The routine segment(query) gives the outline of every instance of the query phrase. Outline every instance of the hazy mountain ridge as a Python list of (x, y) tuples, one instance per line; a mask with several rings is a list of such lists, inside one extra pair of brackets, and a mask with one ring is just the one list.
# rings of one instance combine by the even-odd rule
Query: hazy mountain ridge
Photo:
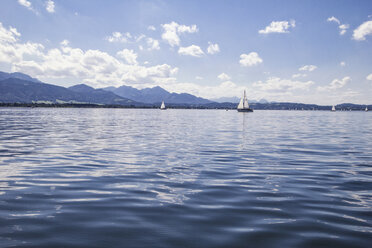
[[(23, 73), (10, 73), (0, 72), (0, 102), (4, 107), (9, 103), (22, 103), (49, 102), (59, 104), (63, 103), (82, 104), (91, 104), (142, 107), (157, 107), (161, 101), (165, 101), (167, 107), (180, 108), (202, 108), (235, 109), (237, 106), (237, 102), (216, 102), (185, 93), (171, 93), (158, 86), (151, 88), (146, 88), (141, 90), (128, 86), (122, 86), (118, 88), (113, 87), (109, 87), (102, 89), (96, 89), (84, 84), (78, 84), (67, 88), (55, 85), (44, 83)], [(332, 106), (325, 106), (313, 104), (309, 104), (285, 102), (269, 102), (262, 98), (260, 101), (250, 101), (250, 106), (254, 109), (293, 110), (330, 110)], [(336, 105), (336, 110), (363, 110), (367, 106), (371, 111), (372, 105), (346, 103)], [(129, 97), (122, 97), (124, 95)]]
[(167, 103), (176, 104), (205, 104), (212, 103), (213, 101), (186, 93), (171, 93), (162, 88), (158, 86), (151, 88), (146, 88), (141, 90), (128, 86), (123, 85), (117, 88), (113, 87), (107, 87), (102, 89), (110, 91), (120, 96), (124, 97), (140, 102), (152, 104), (155, 103), (159, 103), (163, 101), (167, 104)]
[(0, 81), (0, 102), (7, 103), (17, 102), (28, 103), (39, 101), (56, 102), (75, 102), (101, 104), (117, 104), (126, 105), (137, 104), (137, 103), (129, 99), (124, 98), (103, 90), (96, 90), (91, 88), (90, 92), (86, 91), (79, 91), (76, 87), (72, 89), (40, 82), (24, 80), (17, 78), (8, 78)]
[[(213, 98), (209, 100), (216, 102), (221, 103), (227, 102), (234, 103), (238, 104), (240, 100), (240, 98), (238, 97), (222, 97), (218, 98)], [(248, 102), (251, 103), (268, 103), (270, 102), (265, 99), (261, 99), (257, 101), (258, 100), (252, 100), (248, 99)]]

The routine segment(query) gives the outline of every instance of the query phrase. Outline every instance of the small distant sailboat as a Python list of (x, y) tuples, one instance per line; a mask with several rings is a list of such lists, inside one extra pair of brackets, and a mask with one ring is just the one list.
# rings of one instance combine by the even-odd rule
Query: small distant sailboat
[(247, 101), (246, 92), (244, 89), (244, 94), (243, 98), (241, 98), (240, 102), (237, 108), (237, 111), (240, 112), (253, 112), (253, 109), (249, 108), (248, 99)]
[(331, 112), (332, 110), (333, 112), (336, 111), (335, 106), (333, 104)]
[(161, 110), (166, 110), (166, 108), (163, 100), (162, 103), (160, 107)]
[(368, 107), (366, 105), (365, 112), (368, 112)]

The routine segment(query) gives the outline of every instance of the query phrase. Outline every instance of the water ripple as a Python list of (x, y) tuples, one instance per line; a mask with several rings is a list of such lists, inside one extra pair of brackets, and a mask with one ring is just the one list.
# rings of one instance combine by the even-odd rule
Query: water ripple
[(318, 111), (257, 111), (252, 114), (244, 114), (233, 111), (205, 110), (170, 110), (165, 111), (128, 109), (46, 109), (0, 108), (0, 247), (7, 247), (218, 247), (278, 247), (369, 247), (372, 240), (372, 114), (363, 112), (334, 113)]

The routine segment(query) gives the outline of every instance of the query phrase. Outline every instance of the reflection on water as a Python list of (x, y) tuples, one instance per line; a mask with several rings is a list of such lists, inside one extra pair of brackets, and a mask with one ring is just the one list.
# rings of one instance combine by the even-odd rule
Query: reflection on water
[(101, 247), (114, 246), (145, 247), (246, 247), (249, 243), (257, 247), (320, 247), (367, 247), (372, 241), (372, 115), (368, 112), (274, 111), (256, 111), (252, 113), (239, 113), (235, 111), (197, 110), (84, 109), (0, 108), (0, 246), (66, 247), (71, 246)]

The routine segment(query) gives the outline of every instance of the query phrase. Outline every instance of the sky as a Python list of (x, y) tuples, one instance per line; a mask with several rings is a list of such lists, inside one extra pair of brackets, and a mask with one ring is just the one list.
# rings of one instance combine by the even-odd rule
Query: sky
[(97, 88), (128, 85), (139, 89), (149, 87), (160, 86), (171, 92), (184, 92), (210, 99), (222, 97), (240, 97), (245, 89), (249, 99), (324, 104), (354, 103), (363, 104), (372, 104), (372, 0), (335, 0), (289, 1), (210, 0), (198, 1), (130, 0), (126, 1), (112, 0), (1, 0), (0, 5), (0, 71), (25, 73), (44, 82), (67, 87), (82, 83)]

